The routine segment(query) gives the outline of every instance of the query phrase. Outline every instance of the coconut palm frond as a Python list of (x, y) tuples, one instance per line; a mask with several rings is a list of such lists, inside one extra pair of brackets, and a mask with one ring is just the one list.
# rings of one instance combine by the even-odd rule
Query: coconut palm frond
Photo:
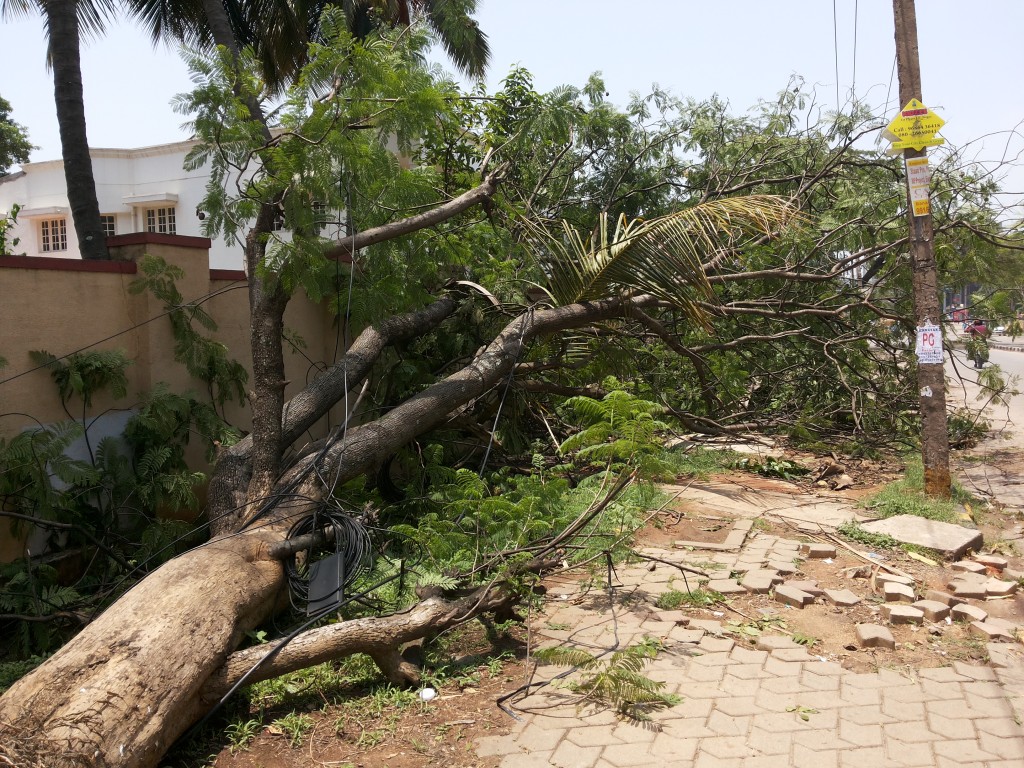
[(542, 267), (548, 276), (551, 295), (561, 304), (605, 298), (623, 290), (637, 290), (647, 292), (673, 304), (697, 319), (704, 317), (696, 302), (712, 298), (712, 293), (702, 266), (708, 260), (726, 251), (738, 250), (755, 238), (776, 233), (796, 216), (796, 210), (786, 198), (762, 195), (709, 201), (656, 219), (628, 221), (621, 216), (611, 234), (607, 213), (603, 215), (588, 244), (576, 229), (563, 222), (561, 236), (555, 236), (536, 225), (527, 225), (535, 238), (542, 241)]

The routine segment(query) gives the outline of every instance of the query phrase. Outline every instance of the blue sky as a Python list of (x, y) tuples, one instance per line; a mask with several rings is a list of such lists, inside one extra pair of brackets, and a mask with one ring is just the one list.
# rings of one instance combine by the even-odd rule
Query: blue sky
[[(627, 3), (604, 0), (481, 0), (478, 20), (491, 41), (493, 56), (489, 84), (496, 85), (514, 63), (533, 71), (539, 90), (565, 83), (582, 84), (591, 72), (602, 71), (612, 101), (623, 105), (632, 91), (644, 91), (655, 82), (679, 95), (703, 99), (717, 93), (739, 113), (780, 91), (795, 74), (815, 87), (820, 104), (830, 108), (847, 99), (852, 88), (885, 116), (895, 115), (898, 88), (892, 74), (895, 54), (890, 0), (732, 0), (726, 4), (686, 0), (637, 0)], [(924, 101), (948, 122), (941, 133), (971, 160), (994, 163), (1004, 159), (1024, 163), (1024, 97), (1019, 77), (1024, 73), (1024, 3), (1020, 0), (917, 0)], [(83, 57), (89, 141), (96, 147), (139, 147), (188, 137), (168, 103), (173, 95), (190, 88), (187, 70), (174, 50), (154, 48), (141, 31), (123, 22), (86, 46)], [(59, 158), (59, 143), (41, 19), (33, 18), (0, 24), (0, 94), (13, 104), (15, 119), (29, 128), (31, 140), (39, 146), (32, 160)], [(1011, 191), (1024, 192), (1024, 170), (1016, 168), (1006, 182)]]

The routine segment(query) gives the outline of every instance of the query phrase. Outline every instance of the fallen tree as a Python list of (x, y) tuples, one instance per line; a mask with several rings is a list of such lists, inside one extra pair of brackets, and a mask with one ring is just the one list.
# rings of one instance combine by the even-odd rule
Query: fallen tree
[[(244, 637), (287, 605), (287, 575), (278, 551), (294, 521), (315, 511), (346, 482), (373, 473), (407, 445), (455, 423), (472, 424), (484, 459), (496, 441), (502, 404), (525, 394), (590, 394), (607, 374), (629, 370), (634, 388), (659, 399), (686, 424), (712, 432), (758, 425), (828, 428), (849, 418), (848, 434), (869, 435), (891, 405), (913, 401), (904, 354), (876, 326), (878, 319), (899, 321), (899, 235), (894, 234), (902, 194), (891, 163), (867, 161), (852, 148), (860, 133), (772, 137), (713, 112), (709, 125), (693, 120), (690, 147), (708, 145), (709, 161), (685, 169), (671, 151), (683, 143), (681, 125), (621, 157), (602, 159), (593, 135), (564, 127), (572, 119), (599, 128), (600, 104), (582, 119), (578, 97), (545, 103), (515, 81), (482, 113), (473, 114), (451, 86), (431, 80), (415, 60), (424, 42), (414, 35), (363, 50), (340, 31), (313, 59), (276, 132), (263, 120), (244, 54), (228, 44), (219, 58), (196, 60), (201, 88), (186, 102), (205, 141), (192, 160), (212, 162), (215, 182), (205, 206), (213, 227), (244, 235), (252, 317), (252, 433), (221, 451), (211, 481), (207, 515), (216, 538), (173, 559), (143, 579), (51, 657), (0, 697), (0, 744), (17, 744), (22, 764), (148, 766), (265, 657), (251, 681), (356, 651), (369, 653), (391, 681), (411, 683), (419, 673), (398, 655), (402, 643), (488, 612), (506, 613), (523, 594), (499, 558), (490, 571), (462, 571), (464, 595), (431, 596), (387, 616), (366, 616), (311, 630), (287, 642), (241, 649)], [(340, 256), (354, 256), (351, 278), (360, 294), (337, 304), (339, 323), (364, 328), (303, 391), (286, 403), (283, 384), (284, 307), (295, 289), (319, 298), (341, 295)], [(369, 382), (380, 382), (385, 394), (329, 434), (302, 442), (310, 427)], [(786, 229), (794, 215), (826, 212), (837, 190), (854, 184), (865, 199), (844, 221)], [(347, 211), (363, 225), (330, 240), (320, 235), (322, 208)], [(540, 570), (550, 549), (567, 541), (556, 532), (513, 569)], [(392, 138), (424, 164), (405, 169), (394, 158)], [(464, 292), (479, 273), (491, 294), (478, 304)], [(546, 295), (533, 305), (524, 301), (530, 283), (542, 285)], [(607, 216), (610, 209), (645, 214), (646, 222)], [(887, 279), (868, 283), (848, 276), (861, 268)], [(551, 235), (548, 218), (557, 214), (571, 225)], [(274, 233), (282, 215), (294, 234), (289, 241)], [(330, 92), (316, 99), (310, 85), (324, 82), (329, 72)], [(417, 376), (403, 380), (400, 363), (418, 363)], [(524, 403), (522, 422), (546, 418)]]

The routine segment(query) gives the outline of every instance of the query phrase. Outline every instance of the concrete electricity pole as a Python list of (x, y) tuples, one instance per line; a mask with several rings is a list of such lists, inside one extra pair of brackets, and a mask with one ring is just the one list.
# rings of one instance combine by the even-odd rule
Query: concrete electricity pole
[[(919, 354), (918, 379), (921, 420), (921, 437), (926, 495), (933, 498), (949, 498), (951, 490), (944, 370), (943, 362), (924, 362)], [(924, 205), (916, 210), (908, 188), (908, 220), (910, 232), (910, 252), (912, 272), (914, 316), (918, 328), (934, 325), (941, 327), (941, 314), (938, 279), (933, 247), (933, 224), (926, 196)], [(922, 102), (922, 93), (914, 0), (893, 0), (898, 73), (901, 104), (906, 105), (915, 100)], [(904, 149), (904, 161), (927, 157), (926, 149)]]

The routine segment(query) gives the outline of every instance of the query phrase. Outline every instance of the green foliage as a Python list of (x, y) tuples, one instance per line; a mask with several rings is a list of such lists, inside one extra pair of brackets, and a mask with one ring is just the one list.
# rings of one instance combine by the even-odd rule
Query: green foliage
[[(40, 564), (34, 565), (24, 559), (10, 563), (0, 565), (0, 613), (38, 617), (48, 617), (68, 610), (80, 602), (81, 596), (75, 589), (57, 584), (57, 571), (50, 566)], [(47, 621), (21, 621), (16, 624), (16, 645), (19, 652), (27, 656), (35, 652), (45, 652), (51, 649), (57, 636)]]
[[(454, 480), (432, 492), (427, 504), (412, 505), (414, 522), (394, 524), (391, 529), (427, 554), (429, 559), (417, 578), (443, 586), (450, 583), (446, 577), (469, 571), (483, 557), (500, 552), (515, 552), (526, 545), (544, 541), (560, 532), (601, 498), (610, 486), (605, 475), (591, 476), (572, 489), (565, 479), (536, 476), (501, 477), (493, 489), (471, 470), (460, 469), (455, 474)], [(582, 561), (609, 548), (619, 557), (625, 556), (630, 535), (654, 500), (656, 490), (634, 483), (584, 529), (574, 542), (574, 547), (566, 556), (569, 561)]]
[(865, 507), (880, 518), (885, 518), (902, 514), (908, 514), (944, 522), (957, 522), (957, 514), (953, 502), (928, 498), (924, 494), (923, 468), (918, 458), (907, 462), (904, 478), (888, 485), (864, 502)]
[[(13, 255), (13, 249), (19, 245), (21, 239), (16, 237), (8, 239), (8, 232), (17, 224), (17, 217), (21, 207), (17, 204), (13, 204), (10, 211), (0, 215), (0, 256), (6, 256)], [(7, 363), (4, 360), (0, 368)]]
[(107, 388), (115, 399), (124, 398), (127, 394), (127, 379), (126, 370), (132, 363), (123, 350), (94, 350), (74, 353), (63, 358), (58, 358), (45, 351), (33, 351), (28, 354), (37, 365), (44, 365), (51, 371), (51, 375), (57, 385), (62, 402), (67, 404), (73, 395), (80, 398), (86, 408), (91, 407), (93, 395)]
[(651, 712), (675, 706), (682, 700), (676, 695), (662, 693), (666, 683), (654, 681), (644, 676), (642, 671), (657, 655), (662, 646), (659, 641), (646, 637), (643, 641), (614, 652), (605, 659), (578, 648), (556, 647), (538, 650), (534, 656), (542, 663), (577, 667), (583, 675), (581, 680), (570, 685), (573, 690), (582, 695), (584, 701), (612, 707), (619, 716), (636, 721), (648, 721)]
[(245, 403), (245, 387), (249, 374), (238, 361), (230, 357), (226, 345), (196, 331), (194, 323), (211, 332), (217, 330), (217, 325), (211, 316), (196, 302), (186, 302), (175, 283), (185, 275), (179, 267), (168, 264), (163, 258), (147, 255), (139, 261), (140, 276), (129, 286), (130, 293), (137, 294), (147, 291), (162, 302), (170, 320), (175, 341), (174, 354), (176, 360), (184, 365), (191, 375), (207, 384), (212, 402), (223, 409), (225, 402), (234, 400), (241, 404)]
[(693, 608), (708, 607), (723, 602), (725, 596), (715, 591), (701, 588), (684, 591), (672, 589), (658, 596), (655, 605), (664, 610), (676, 610), (684, 606)]
[(949, 415), (947, 422), (947, 428), (951, 448), (961, 449), (973, 447), (986, 435), (990, 427), (989, 422), (981, 417), (981, 413), (968, 410), (961, 407)]
[(305, 713), (293, 712), (274, 721), (270, 727), (272, 731), (276, 729), (283, 733), (289, 740), (290, 745), (293, 749), (301, 746), (306, 736), (315, 724), (311, 716)]
[(769, 456), (762, 460), (746, 457), (735, 460), (732, 465), (735, 468), (755, 473), (767, 477), (772, 477), (790, 480), (808, 474), (811, 470), (794, 462), (780, 458)]
[(238, 719), (227, 726), (226, 731), (229, 743), (229, 751), (233, 755), (240, 751), (247, 751), (249, 745), (259, 734), (263, 727), (262, 719), (252, 718), (247, 720)]
[[(11, 165), (15, 163), (24, 163), (28, 161), (31, 150), (35, 148), (29, 141), (26, 128), (11, 119), (12, 107), (6, 99), (0, 97), (0, 177), (6, 175)], [(6, 254), (3, 248), (2, 232), (0, 235), (0, 255)]]
[(577, 461), (594, 466), (610, 466), (617, 471), (628, 467), (637, 467), (646, 477), (661, 477), (669, 474), (670, 466), (661, 459), (662, 449), (657, 433), (668, 429), (668, 424), (656, 418), (665, 412), (664, 406), (638, 398), (623, 390), (614, 390), (599, 400), (584, 396), (573, 397), (566, 400), (562, 408), (583, 427), (580, 431), (563, 441), (560, 447), (561, 454), (574, 454)]
[(0, 661), (0, 694), (6, 691), (16, 681), (30, 672), (36, 667), (45, 661), (45, 657), (39, 656), (31, 656), (23, 660), (7, 661)]

